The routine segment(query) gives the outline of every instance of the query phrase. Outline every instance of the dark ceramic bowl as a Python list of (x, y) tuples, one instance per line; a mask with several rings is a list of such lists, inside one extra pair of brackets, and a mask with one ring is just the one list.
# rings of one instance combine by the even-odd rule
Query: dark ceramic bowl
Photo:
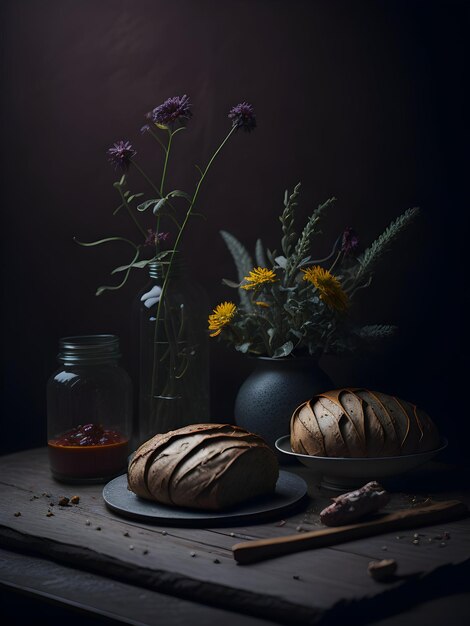
[(365, 457), (356, 458), (340, 457), (321, 457), (295, 453), (291, 448), (289, 434), (278, 439), (275, 444), (278, 451), (291, 458), (295, 458), (312, 471), (322, 476), (321, 485), (326, 488), (343, 491), (360, 486), (369, 481), (392, 477), (414, 469), (431, 459), (447, 447), (448, 443), (446, 439), (442, 440), (440, 447), (434, 450), (414, 454), (398, 456), (369, 458)]

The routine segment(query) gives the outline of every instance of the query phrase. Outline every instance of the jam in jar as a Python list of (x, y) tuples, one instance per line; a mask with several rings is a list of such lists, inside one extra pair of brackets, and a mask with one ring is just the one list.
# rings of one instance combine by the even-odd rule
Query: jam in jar
[(48, 384), (48, 444), (50, 465), (53, 477), (65, 482), (103, 482), (125, 471), (129, 452), (129, 441), (131, 429), (131, 382), (126, 372), (118, 365), (119, 351), (119, 340), (113, 334), (63, 338), (60, 342), (59, 361), (64, 365), (50, 377)]

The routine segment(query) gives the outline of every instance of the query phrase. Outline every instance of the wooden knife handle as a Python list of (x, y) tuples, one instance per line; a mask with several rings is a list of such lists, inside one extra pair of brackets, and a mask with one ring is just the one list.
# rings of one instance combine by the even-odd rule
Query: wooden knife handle
[(232, 549), (235, 560), (243, 565), (299, 551), (324, 547), (400, 529), (411, 528), (447, 521), (468, 515), (468, 508), (464, 503), (458, 500), (450, 500), (435, 503), (427, 506), (406, 509), (386, 514), (367, 522), (353, 524), (337, 527), (331, 527), (299, 534), (275, 538), (238, 543)]

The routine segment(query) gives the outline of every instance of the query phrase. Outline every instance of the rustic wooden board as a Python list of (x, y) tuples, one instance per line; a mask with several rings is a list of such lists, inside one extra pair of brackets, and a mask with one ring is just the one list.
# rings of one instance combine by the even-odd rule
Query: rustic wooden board
[[(141, 587), (238, 612), (259, 616), (276, 621), (291, 623), (293, 618), (306, 624), (314, 624), (341, 599), (350, 601), (377, 595), (382, 589), (367, 575), (367, 564), (371, 558), (384, 558), (383, 545), (392, 545), (395, 535), (388, 535), (370, 540), (355, 541), (336, 548), (327, 548), (295, 554), (245, 567), (237, 566), (232, 557), (231, 546), (243, 539), (291, 534), (296, 525), (316, 526), (318, 510), (327, 498), (318, 498), (306, 513), (297, 514), (283, 526), (273, 523), (213, 530), (153, 527), (147, 524), (121, 520), (107, 510), (101, 498), (101, 486), (69, 487), (57, 483), (49, 476), (45, 450), (33, 450), (0, 459), (0, 540), (4, 546), (16, 549), (26, 549), (73, 566), (111, 576)], [(441, 549), (433, 545), (420, 550), (414, 545), (396, 540), (397, 546), (403, 553), (400, 557), (400, 573), (404, 575), (430, 570), (449, 561), (457, 563), (465, 560), (467, 544), (460, 541), (469, 527), (467, 519), (445, 526), (458, 540)], [(75, 493), (81, 496), (80, 505), (62, 508), (56, 505), (60, 496)], [(394, 499), (396, 506), (401, 506), (406, 499), (401, 496)], [(47, 517), (49, 503), (54, 501), (53, 516)], [(437, 534), (442, 528), (434, 527), (425, 532)], [(402, 583), (398, 580), (390, 586), (397, 587)]]
[[(195, 603), (93, 574), (55, 563), (46, 559), (32, 558), (26, 555), (0, 549), (0, 584), (12, 590), (33, 596), (83, 613), (83, 623), (88, 623), (87, 615), (97, 615), (135, 626), (153, 626), (156, 622), (164, 626), (206, 626), (212, 624), (221, 624), (228, 626), (272, 626), (272, 622)], [(2, 606), (2, 621), (6, 618)], [(33, 621), (37, 623), (37, 615)], [(18, 611), (21, 615), (21, 606)]]
[[(414, 529), (439, 523), (448, 522), (468, 517), (469, 511), (466, 505), (459, 500), (448, 500), (440, 502), (429, 503), (425, 506), (410, 508), (390, 513), (379, 513), (365, 520), (336, 527), (325, 528), (308, 532), (293, 534), (289, 536), (247, 541), (236, 544), (232, 549), (234, 557), (239, 564), (248, 564), (297, 552), (326, 547), (330, 547), (360, 539), (392, 532)], [(419, 543), (419, 535), (415, 532), (416, 544)], [(447, 545), (443, 541), (442, 546)]]
[[(0, 549), (0, 591), (6, 588), (71, 609), (71, 613), (61, 616), (61, 622), (66, 620), (75, 624), (88, 622), (96, 615), (134, 626), (154, 626), (158, 615), (158, 622), (167, 626), (204, 626), (222, 621), (227, 626), (274, 626), (273, 622), (216, 609), (120, 582), (104, 577), (84, 572), (43, 559)], [(451, 594), (442, 593), (436, 598), (410, 607), (402, 593), (399, 599), (401, 604), (397, 606), (396, 597), (392, 607), (387, 595), (387, 585), (381, 593), (370, 601), (364, 600), (354, 605), (338, 606), (335, 610), (338, 623), (353, 624), (366, 621), (377, 626), (414, 626), (418, 625), (439, 626), (448, 622), (452, 615), (452, 626), (467, 626), (470, 622), (470, 595), (455, 588)], [(30, 618), (31, 606), (23, 601), (23, 597), (16, 594), (10, 598), (11, 615), (6, 607), (2, 604), (2, 620), (16, 624), (21, 616)], [(34, 617), (37, 622), (44, 611), (50, 621), (49, 609), (34, 606)], [(82, 617), (80, 622), (75, 619), (77, 609)], [(462, 572), (461, 578), (469, 580), (468, 570), (466, 575)], [(416, 583), (409, 593), (416, 593)], [(334, 615), (330, 613), (328, 624)]]

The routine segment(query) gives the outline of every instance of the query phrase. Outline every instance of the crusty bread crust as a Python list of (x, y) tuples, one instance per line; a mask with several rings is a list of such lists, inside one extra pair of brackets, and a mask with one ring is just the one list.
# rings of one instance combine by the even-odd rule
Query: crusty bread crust
[(274, 491), (279, 473), (278, 461), (274, 453), (260, 437), (235, 426), (224, 424), (197, 424), (163, 434), (159, 434), (143, 444), (136, 452), (128, 467), (128, 488), (142, 498), (158, 501), (163, 504), (209, 510), (218, 510), (232, 506), (251, 498)]
[(291, 420), (291, 447), (294, 452), (316, 456), (345, 457), (379, 457), (411, 454), (436, 449), (440, 442), (437, 428), (427, 414), (410, 403), (391, 395), (360, 388), (344, 388), (316, 395), (296, 409)]

